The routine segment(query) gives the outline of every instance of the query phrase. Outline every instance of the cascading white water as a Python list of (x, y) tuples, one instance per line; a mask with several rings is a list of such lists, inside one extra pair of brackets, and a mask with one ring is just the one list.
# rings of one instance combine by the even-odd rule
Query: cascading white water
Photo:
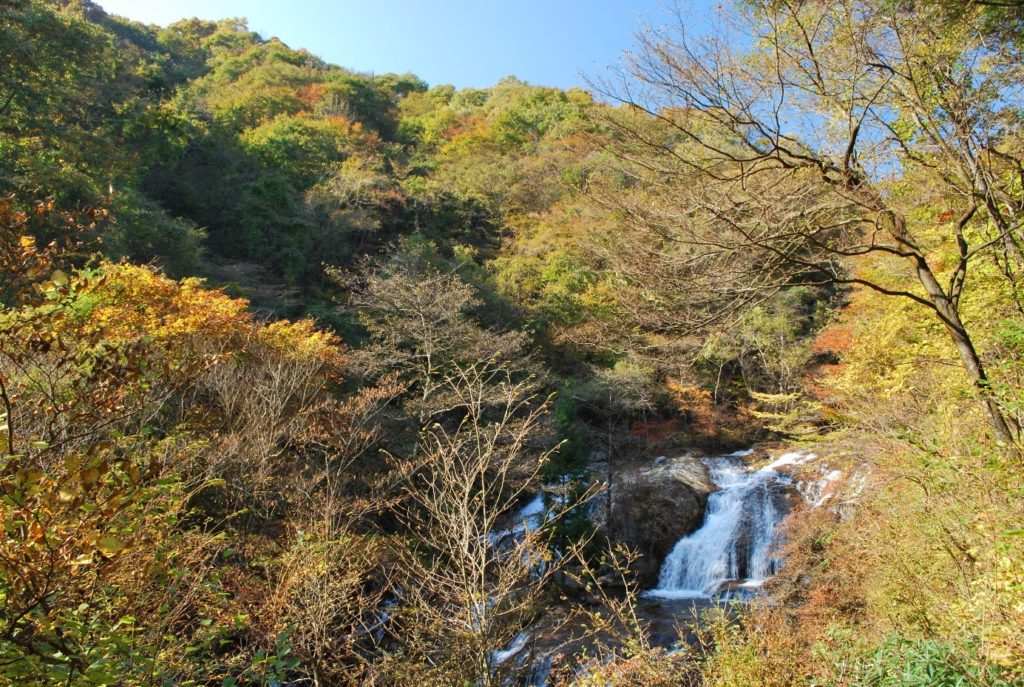
[(777, 527), (784, 515), (776, 505), (779, 489), (791, 484), (791, 479), (776, 469), (786, 465), (798, 464), (813, 459), (812, 455), (795, 453), (785, 454), (771, 464), (756, 471), (748, 470), (742, 458), (748, 451), (704, 460), (711, 478), (718, 490), (709, 496), (703, 523), (700, 528), (678, 541), (662, 565), (658, 588), (649, 591), (647, 595), (671, 598), (706, 598), (720, 592), (727, 583), (733, 582), (745, 587), (757, 587), (775, 572), (779, 561), (773, 557), (773, 543)]

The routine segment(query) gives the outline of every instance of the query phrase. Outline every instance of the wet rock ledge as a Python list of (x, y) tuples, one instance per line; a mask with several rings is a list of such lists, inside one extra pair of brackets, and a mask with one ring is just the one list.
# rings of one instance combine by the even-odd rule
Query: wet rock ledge
[(645, 464), (625, 466), (619, 469), (612, 478), (611, 517), (601, 513), (613, 540), (639, 552), (642, 556), (634, 563), (633, 572), (641, 588), (650, 588), (657, 584), (661, 563), (679, 539), (697, 529), (702, 523), (708, 495), (715, 489), (707, 470), (697, 455), (688, 454), (670, 458), (661, 457)]

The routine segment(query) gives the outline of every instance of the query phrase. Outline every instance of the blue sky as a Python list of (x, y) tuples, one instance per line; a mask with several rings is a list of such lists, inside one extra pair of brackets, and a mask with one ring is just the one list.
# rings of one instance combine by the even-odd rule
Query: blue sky
[[(479, 0), (97, 0), (108, 12), (163, 26), (184, 17), (198, 16), (202, 18), (247, 17), (251, 28), (265, 37), (275, 36), (295, 48), (306, 48), (329, 62), (365, 72), (413, 72), (431, 84), (451, 83), (459, 87), (492, 85), (504, 76), (514, 75), (535, 84), (567, 88), (584, 83), (579, 73), (600, 74), (633, 44), (634, 34), (646, 23), (663, 24), (669, 15), (662, 0), (521, 0), (514, 2)], [(699, 11), (708, 6), (711, 0), (689, 0), (689, 9)]]

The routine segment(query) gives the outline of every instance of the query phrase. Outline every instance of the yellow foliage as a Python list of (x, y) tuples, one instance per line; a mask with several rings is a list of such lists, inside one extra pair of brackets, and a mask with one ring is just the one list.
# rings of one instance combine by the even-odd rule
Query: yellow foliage
[(667, 655), (662, 649), (642, 649), (638, 647), (627, 647), (626, 656), (618, 660), (599, 662), (587, 667), (581, 675), (576, 676), (569, 682), (555, 682), (560, 687), (570, 685), (574, 687), (682, 687), (699, 684), (685, 654)]
[(937, 361), (954, 361), (956, 354), (944, 333), (939, 330), (936, 318), (922, 318), (917, 306), (907, 301), (891, 298), (876, 298), (864, 292), (865, 302), (854, 306), (844, 317), (853, 321), (853, 343), (843, 358), (844, 364), (841, 373), (825, 381), (835, 394), (855, 392), (889, 398), (913, 388), (915, 372), (922, 367), (934, 366)]
[(339, 362), (341, 351), (337, 336), (318, 329), (314, 320), (278, 321), (265, 324), (253, 319), (246, 300), (229, 296), (220, 290), (208, 288), (201, 279), (191, 278), (178, 281), (167, 278), (154, 268), (127, 264), (107, 264), (102, 266), (96, 278), (85, 281), (85, 287), (78, 299), (79, 324), (102, 335), (103, 339), (110, 342), (132, 341), (140, 337), (164, 349), (181, 353), (194, 352), (195, 347), (223, 354), (241, 350), (246, 339), (255, 339), (294, 358), (313, 359), (322, 362)]
[[(1024, 644), (1018, 628), (1024, 627), (1024, 540), (1018, 535), (1024, 520), (1019, 494), (1022, 487), (1019, 467), (989, 442), (984, 413), (941, 324), (907, 300), (884, 297), (866, 290), (857, 292), (843, 317), (852, 323), (854, 339), (835, 375), (823, 382), (828, 402), (848, 421), (848, 434), (819, 449), (822, 454), (854, 454), (869, 466), (871, 487), (858, 497), (856, 512), (833, 530), (822, 558), (831, 570), (855, 567), (855, 560), (863, 561), (857, 634), (870, 639), (883, 634), (937, 639), (1018, 677), (1024, 675)], [(961, 307), (982, 355), (991, 360), (997, 345), (994, 322), (1013, 313), (1006, 281), (994, 267), (979, 264)], [(835, 613), (852, 620), (844, 609), (831, 609)], [(813, 574), (827, 578), (825, 568)], [(893, 282), (901, 288), (910, 282)]]
[[(208, 288), (199, 279), (172, 280), (150, 267), (103, 263), (93, 270), (73, 273), (45, 285), (45, 300), (0, 310), (0, 524), (0, 595), (13, 631), (53, 644), (64, 641), (94, 650), (97, 640), (92, 626), (77, 624), (80, 616), (115, 631), (126, 621), (158, 607), (176, 609), (146, 620), (131, 637), (161, 636), (182, 617), (199, 619), (189, 627), (175, 626), (183, 641), (164, 642), (156, 661), (168, 665), (187, 660), (188, 644), (206, 628), (233, 623), (210, 575), (217, 536), (178, 528), (185, 504), (200, 490), (210, 492), (229, 468), (238, 487), (252, 497), (248, 475), (283, 467), (278, 446), (316, 431), (323, 445), (333, 437), (322, 430), (346, 422), (346, 410), (326, 400), (325, 387), (342, 368), (344, 354), (335, 335), (318, 330), (314, 320), (262, 322), (250, 315), (247, 302)], [(0, 641), (4, 662), (13, 654), (25, 661), (23, 649)], [(365, 430), (344, 437), (368, 442)], [(126, 645), (119, 636), (110, 641), (119, 653)], [(150, 684), (125, 677), (124, 684)]]
[(192, 278), (177, 282), (162, 275), (154, 268), (124, 264), (111, 264), (101, 267), (99, 278), (88, 282), (81, 299), (85, 315), (92, 327), (102, 329), (107, 339), (116, 340), (131, 339), (143, 335), (159, 342), (182, 343), (193, 338), (207, 336), (215, 339), (250, 326), (251, 320), (246, 301), (229, 297), (221, 291), (206, 289), (201, 280)]
[(324, 361), (338, 361), (340, 354), (340, 344), (336, 336), (328, 332), (318, 329), (316, 323), (310, 318), (293, 322), (285, 320), (276, 321), (257, 329), (257, 335), (262, 342), (286, 354), (289, 358)]

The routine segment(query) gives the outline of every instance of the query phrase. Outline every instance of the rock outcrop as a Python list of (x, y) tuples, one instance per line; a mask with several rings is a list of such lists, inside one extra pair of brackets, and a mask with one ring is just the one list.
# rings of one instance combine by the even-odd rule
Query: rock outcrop
[(698, 528), (702, 522), (708, 496), (715, 488), (709, 477), (707, 469), (695, 455), (686, 455), (672, 458), (658, 458), (653, 464), (628, 466), (617, 471), (613, 478), (610, 519), (604, 514), (613, 541), (626, 545), (642, 555), (632, 568), (642, 589), (657, 584), (661, 563), (679, 539)]

